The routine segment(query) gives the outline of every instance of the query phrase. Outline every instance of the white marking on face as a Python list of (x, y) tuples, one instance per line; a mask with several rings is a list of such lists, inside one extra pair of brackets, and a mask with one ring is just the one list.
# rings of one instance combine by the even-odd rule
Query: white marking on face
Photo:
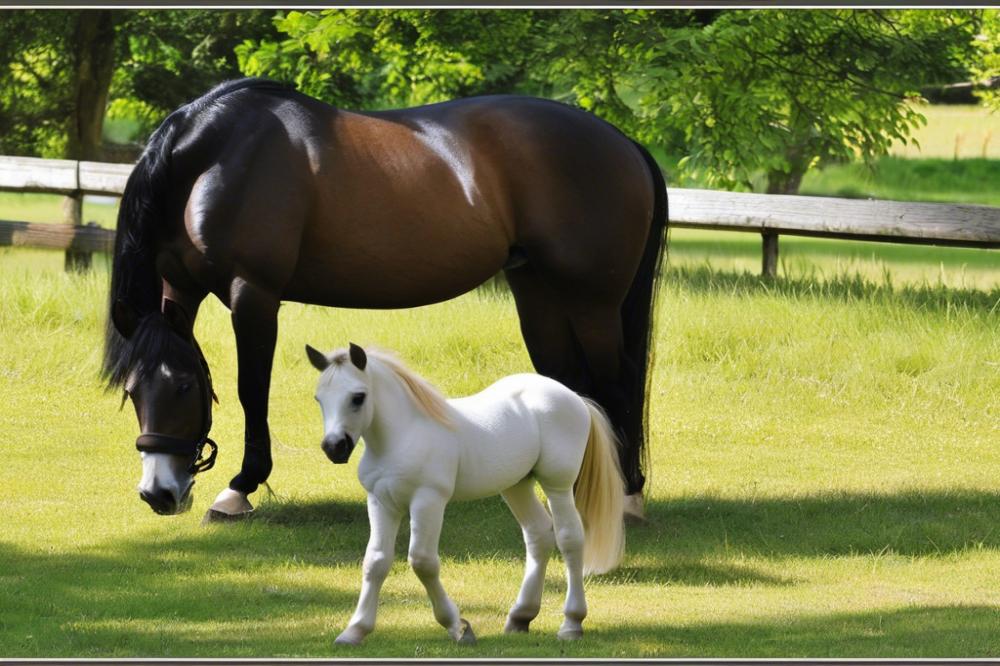
[(153, 493), (157, 489), (164, 489), (172, 493), (178, 503), (193, 479), (188, 471), (190, 465), (182, 457), (163, 453), (157, 453), (139, 452), (142, 460), (143, 472), (138, 487), (139, 492)]
[(421, 142), (436, 153), (449, 167), (459, 182), (470, 205), (475, 205), (474, 197), (478, 192), (474, 178), (474, 171), (471, 156), (463, 144), (445, 128), (426, 120), (422, 120), (416, 122), (421, 131), (415, 135)]
[(165, 364), (167, 363), (162, 363), (159, 370), (163, 377), (168, 380), (172, 379), (173, 375), (172, 370)]

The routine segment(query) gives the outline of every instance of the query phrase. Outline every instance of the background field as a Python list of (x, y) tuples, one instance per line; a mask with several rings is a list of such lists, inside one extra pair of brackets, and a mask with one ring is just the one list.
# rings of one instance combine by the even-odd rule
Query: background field
[(226, 310), (209, 300), (196, 327), (223, 399), (212, 432), (222, 447), (217, 468), (199, 479), (193, 512), (176, 518), (155, 517), (137, 498), (138, 458), (133, 449), (134, 416), (95, 382), (106, 275), (66, 276), (58, 253), (5, 251), (0, 257), (0, 370), (3, 380), (5, 466), (0, 471), (0, 510), (5, 517), (0, 546), (0, 653), (9, 656), (613, 656), (997, 656), (1000, 582), (997, 416), (1000, 411), (999, 270), (981, 255), (962, 256), (960, 264), (980, 264), (980, 289), (943, 288), (933, 282), (941, 264), (948, 275), (962, 273), (952, 258), (897, 257), (930, 278), (888, 288), (879, 269), (765, 283), (750, 275), (705, 267), (692, 248), (676, 243), (660, 295), (651, 416), (653, 461), (648, 524), (630, 529), (628, 555), (621, 570), (588, 582), (591, 610), (586, 641), (565, 646), (554, 639), (564, 587), (557, 562), (549, 571), (544, 607), (533, 635), (503, 636), (502, 617), (516, 594), (522, 563), (518, 529), (498, 498), (449, 508), (443, 541), (443, 580), (481, 638), (472, 651), (453, 647), (434, 623), (419, 584), (405, 565), (405, 531), (383, 598), (379, 629), (361, 650), (335, 650), (331, 643), (354, 607), (367, 526), (354, 468), (330, 466), (319, 450), (320, 418), (311, 398), (315, 376), (301, 352), (305, 341), (326, 348), (352, 340), (393, 348), (450, 395), (471, 392), (507, 373), (529, 369), (510, 299), (483, 291), (427, 309), (390, 312), (338, 311), (290, 304), (283, 308), (272, 399), (275, 499), (260, 491), (258, 516), (244, 524), (199, 528), (200, 515), (239, 466), (242, 422), (235, 389), (235, 352)]
[[(235, 349), (226, 309), (208, 299), (196, 328), (221, 396), (212, 434), (221, 446), (218, 467), (199, 479), (192, 513), (158, 518), (137, 498), (136, 419), (96, 382), (107, 275), (103, 258), (90, 275), (65, 275), (60, 252), (0, 249), (0, 452), (0, 654), (6, 657), (109, 656), (515, 657), (519, 656), (928, 657), (1000, 655), (1000, 335), (1000, 256), (994, 251), (927, 248), (782, 237), (779, 281), (759, 280), (760, 240), (752, 235), (674, 230), (658, 305), (651, 407), (652, 458), (648, 523), (628, 530), (628, 553), (621, 569), (587, 582), (591, 612), (584, 641), (569, 645), (555, 641), (564, 586), (558, 559), (549, 570), (542, 613), (529, 636), (503, 636), (503, 618), (516, 594), (524, 559), (517, 526), (498, 498), (449, 507), (442, 544), (444, 583), (481, 639), (474, 649), (454, 647), (434, 622), (422, 588), (405, 564), (406, 527), (398, 539), (398, 561), (385, 587), (377, 631), (360, 650), (331, 645), (354, 609), (368, 527), (354, 465), (335, 467), (320, 452), (321, 423), (312, 396), (316, 376), (301, 351), (306, 341), (323, 349), (353, 341), (396, 349), (415, 368), (452, 396), (476, 391), (502, 375), (530, 369), (511, 300), (501, 291), (482, 290), (434, 307), (391, 312), (333, 310), (290, 304), (282, 308), (273, 382), (274, 496), (260, 490), (255, 518), (240, 524), (199, 527), (200, 516), (240, 465), (243, 421), (236, 395)], [(995, 194), (996, 160), (949, 160), (888, 159), (883, 162), (910, 176), (928, 168), (932, 176), (899, 190), (901, 199), (935, 196), (962, 202)], [(888, 168), (866, 182), (859, 167), (845, 166), (806, 179), (813, 193), (866, 195), (873, 182), (884, 187)], [(34, 195), (0, 195), (0, 218), (52, 221), (59, 202)], [(84, 216), (113, 227), (112, 207), (92, 205)]]

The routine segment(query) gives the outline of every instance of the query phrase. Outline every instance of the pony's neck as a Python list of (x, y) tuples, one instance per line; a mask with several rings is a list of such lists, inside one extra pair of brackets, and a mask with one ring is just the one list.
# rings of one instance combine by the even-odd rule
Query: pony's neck
[(369, 427), (363, 435), (366, 447), (376, 453), (386, 453), (403, 440), (406, 434), (416, 421), (429, 419), (391, 368), (387, 367), (370, 354), (368, 367), (372, 378), (372, 398), (374, 407), (373, 419)]

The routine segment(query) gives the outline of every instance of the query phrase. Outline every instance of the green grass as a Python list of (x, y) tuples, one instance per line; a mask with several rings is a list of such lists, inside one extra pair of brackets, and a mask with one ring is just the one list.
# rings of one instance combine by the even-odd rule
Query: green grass
[[(56, 195), (30, 193), (0, 192), (0, 219), (37, 223), (61, 223), (63, 218), (62, 205), (63, 197)], [(105, 228), (115, 228), (118, 205), (109, 204), (110, 197), (88, 197), (84, 199), (82, 218), (84, 223), (93, 221)]]
[[(383, 591), (378, 629), (361, 649), (339, 649), (331, 644), (356, 603), (367, 524), (354, 465), (335, 467), (319, 452), (320, 416), (311, 397), (316, 377), (301, 349), (306, 342), (325, 349), (352, 340), (396, 349), (416, 369), (451, 395), (473, 392), (505, 374), (530, 369), (511, 300), (485, 291), (424, 309), (385, 312), (338, 310), (288, 304), (281, 311), (271, 405), (275, 465), (271, 480), (276, 498), (259, 491), (256, 518), (242, 524), (198, 526), (207, 505), (239, 467), (243, 421), (236, 395), (235, 349), (226, 310), (213, 299), (206, 301), (196, 328), (221, 396), (212, 434), (221, 446), (217, 467), (198, 480), (193, 512), (174, 518), (155, 517), (139, 500), (135, 416), (96, 383), (106, 276), (102, 261), (89, 276), (64, 275), (60, 253), (20, 250), (0, 251), (0, 400), (4, 406), (0, 502), (0, 654), (7, 657), (215, 656), (410, 657), (628, 656), (881, 657), (999, 656), (1000, 613), (1000, 447), (1000, 270), (993, 255), (936, 255), (908, 247), (886, 260), (837, 263), (834, 245), (773, 283), (739, 271), (738, 263), (759, 256), (756, 243), (735, 247), (724, 234), (687, 239), (674, 231), (670, 270), (660, 293), (651, 407), (652, 461), (648, 524), (628, 529), (628, 553), (621, 569), (588, 582), (590, 612), (584, 641), (568, 645), (555, 641), (564, 586), (558, 560), (550, 567), (542, 613), (528, 636), (504, 636), (503, 617), (517, 593), (523, 561), (518, 529), (498, 498), (449, 507), (442, 542), (443, 582), (481, 639), (474, 649), (454, 647), (434, 622), (422, 588), (404, 563), (406, 528), (399, 541), (398, 560)], [(975, 275), (964, 287), (939, 282), (943, 264)], [(702, 251), (727, 266), (706, 267)], [(912, 277), (899, 280), (893, 271), (904, 264)]]
[(891, 149), (892, 154), (901, 157), (923, 159), (929, 158), (966, 159), (970, 158), (991, 159), (1000, 159), (1000, 115), (980, 105), (920, 105), (917, 110), (926, 117), (927, 123), (915, 131), (912, 138), (916, 141), (905, 144), (898, 142)]
[(859, 164), (836, 165), (810, 171), (803, 180), (799, 194), (811, 195), (952, 203), (965, 203), (1000, 206), (1000, 159), (910, 159), (890, 156), (878, 160), (872, 168)]

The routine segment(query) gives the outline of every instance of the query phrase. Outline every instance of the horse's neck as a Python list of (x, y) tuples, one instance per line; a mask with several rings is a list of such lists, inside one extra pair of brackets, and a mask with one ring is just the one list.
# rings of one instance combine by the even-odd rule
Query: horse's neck
[(431, 419), (413, 399), (401, 381), (390, 368), (370, 359), (369, 365), (373, 381), (372, 388), (374, 409), (373, 420), (364, 436), (366, 447), (377, 453), (388, 453), (398, 444), (404, 441), (406, 433), (412, 429), (415, 422)]

